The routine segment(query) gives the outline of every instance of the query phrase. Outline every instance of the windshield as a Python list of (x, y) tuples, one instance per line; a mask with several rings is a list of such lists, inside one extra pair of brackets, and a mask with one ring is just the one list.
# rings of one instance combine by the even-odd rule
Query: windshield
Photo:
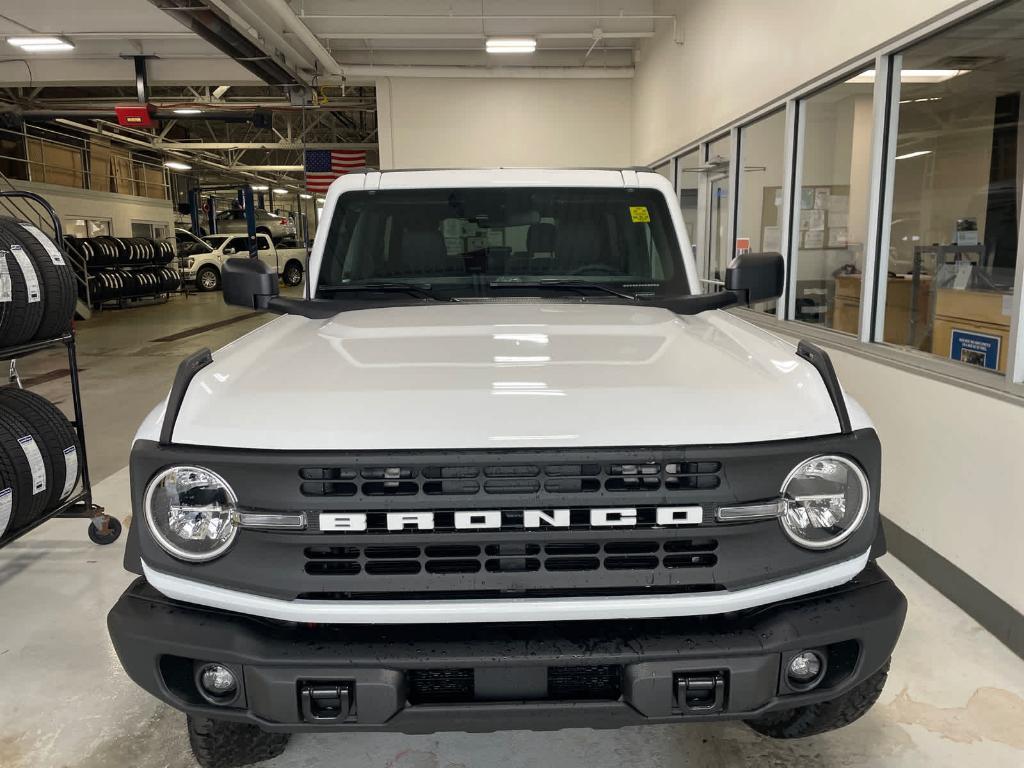
[(211, 235), (203, 238), (203, 241), (215, 249), (219, 248), (230, 236), (216, 235)]
[(490, 189), (420, 189), (345, 193), (333, 216), (320, 271), (318, 297), (332, 297), (332, 288), (356, 289), (362, 284), (409, 284), (451, 297), (496, 295), (499, 289), (525, 284), (558, 290), (561, 282), (568, 294), (593, 285), (595, 297), (605, 288), (604, 299), (616, 292), (632, 295), (685, 295), (689, 293), (680, 248), (663, 194), (650, 189), (514, 187)]

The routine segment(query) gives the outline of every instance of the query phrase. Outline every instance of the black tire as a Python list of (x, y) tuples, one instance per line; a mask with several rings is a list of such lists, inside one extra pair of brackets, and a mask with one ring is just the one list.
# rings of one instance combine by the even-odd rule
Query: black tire
[(301, 284), (303, 277), (303, 268), (300, 262), (296, 260), (290, 260), (285, 266), (282, 275), (282, 279), (285, 285), (293, 287)]
[[(221, 279), (219, 271), (213, 266), (207, 265), (200, 268), (196, 273), (195, 282), (197, 291), (213, 291), (219, 289), (221, 284)], [(207, 283), (204, 285), (204, 277), (207, 277)]]
[(851, 724), (865, 714), (876, 702), (885, 684), (890, 664), (888, 659), (883, 667), (851, 690), (829, 701), (768, 714), (756, 719), (746, 721), (748, 726), (759, 733), (777, 739), (795, 739), (820, 734)]
[[(49, 498), (46, 510), (53, 509), (71, 495), (81, 475), (80, 468), (81, 448), (74, 428), (61, 411), (45, 398), (33, 392), (12, 387), (1, 387), (0, 392), (0, 407), (7, 407), (26, 421), (36, 437), (41, 451), (45, 450), (49, 457), (52, 471), (49, 480)], [(69, 470), (75, 475), (69, 479)]]
[[(0, 406), (0, 451), (14, 468), (14, 481), (11, 485), (14, 496), (14, 505), (8, 527), (8, 532), (16, 531), (27, 526), (44, 515), (48, 508), (50, 481), (52, 469), (47, 453), (39, 438), (34, 434), (30, 424), (16, 412), (5, 406)], [(19, 441), (30, 437), (42, 460), (42, 468), (46, 479), (42, 488), (37, 490), (34, 484), (28, 454)]]
[[(6, 275), (10, 285), (10, 299), (5, 301), (5, 294), (0, 294), (0, 347), (13, 346), (27, 342), (34, 338), (42, 321), (44, 312), (44, 288), (33, 259), (20, 243), (20, 239), (14, 242), (4, 232), (0, 232), (0, 257), (4, 262), (0, 267), (0, 275)], [(6, 286), (0, 284), (0, 290), (5, 290)]]
[(88, 536), (96, 545), (106, 545), (115, 542), (121, 534), (122, 530), (122, 526), (119, 520), (113, 517), (107, 516), (107, 531), (100, 531), (95, 524), (91, 521), (88, 527)]
[(24, 250), (29, 254), (41, 282), (43, 314), (34, 338), (46, 339), (60, 336), (71, 329), (77, 299), (75, 278), (70, 265), (50, 238), (37, 229), (38, 236), (14, 219), (0, 218), (0, 241), (18, 241)]
[(290, 734), (264, 732), (255, 725), (223, 721), (197, 716), (187, 716), (189, 739), (193, 754), (202, 768), (235, 768), (271, 759), (283, 753), (290, 738)]
[(21, 501), (17, 468), (5, 449), (5, 445), (10, 441), (11, 436), (5, 428), (0, 427), (0, 542), (4, 541), (5, 535), (8, 531), (14, 532), (14, 516), (18, 511), (18, 506)]

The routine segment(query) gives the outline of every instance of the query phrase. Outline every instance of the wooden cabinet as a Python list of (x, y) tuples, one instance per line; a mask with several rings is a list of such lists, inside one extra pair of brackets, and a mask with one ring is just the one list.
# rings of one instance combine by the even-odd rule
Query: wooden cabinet
[(981, 353), (971, 356), (971, 350), (954, 350), (953, 337), (955, 332), (981, 335), (998, 345), (996, 371), (1005, 372), (1009, 338), (1009, 317), (1003, 313), (1007, 294), (991, 291), (959, 290), (946, 288), (937, 290), (935, 301), (935, 317), (931, 350), (935, 355), (983, 366)]
[[(910, 278), (890, 277), (887, 282), (884, 340), (891, 343), (916, 345), (920, 343), (920, 337), (927, 325), (930, 279), (922, 278), (918, 285), (916, 302), (912, 301), (913, 283)], [(858, 332), (862, 278), (859, 274), (837, 276), (835, 280), (835, 294), (832, 318), (832, 327), (837, 330), (854, 334)], [(911, 339), (912, 317), (916, 317), (914, 334), (918, 339)]]

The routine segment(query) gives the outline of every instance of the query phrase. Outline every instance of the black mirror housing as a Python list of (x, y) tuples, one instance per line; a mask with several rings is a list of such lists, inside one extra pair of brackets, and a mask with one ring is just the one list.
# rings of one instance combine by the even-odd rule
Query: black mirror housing
[(256, 310), (266, 310), (271, 300), (278, 295), (278, 277), (262, 260), (249, 258), (231, 258), (224, 263), (222, 279), (224, 303)]
[(748, 253), (735, 256), (726, 269), (726, 288), (739, 294), (747, 304), (780, 297), (783, 292), (785, 276), (785, 265), (782, 256), (777, 253)]

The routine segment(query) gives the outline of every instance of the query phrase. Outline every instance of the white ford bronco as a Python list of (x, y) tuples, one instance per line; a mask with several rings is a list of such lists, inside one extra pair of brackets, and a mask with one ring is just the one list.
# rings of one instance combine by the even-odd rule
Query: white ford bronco
[[(278, 297), (276, 275), (258, 259), (236, 258), (224, 263), (225, 301), (282, 315), (217, 352), (202, 350), (182, 362), (168, 397), (143, 423), (131, 452), (133, 520), (124, 565), (139, 576), (108, 615), (110, 635), (125, 670), (144, 689), (186, 713), (194, 755), (207, 768), (241, 765), (276, 755), (297, 731), (480, 731), (669, 724), (740, 718), (762, 734), (783, 739), (819, 733), (853, 722), (877, 700), (905, 616), (905, 598), (874, 562), (885, 550), (879, 512), (880, 445), (866, 413), (841, 390), (827, 355), (812, 344), (789, 345), (724, 308), (779, 296), (785, 283), (781, 256), (744, 253), (730, 264), (725, 292), (701, 294), (687, 234), (669, 182), (646, 170), (468, 170), (351, 173), (332, 184), (313, 250), (305, 299)], [(282, 392), (303, 405), (282, 418), (276, 406)]]

